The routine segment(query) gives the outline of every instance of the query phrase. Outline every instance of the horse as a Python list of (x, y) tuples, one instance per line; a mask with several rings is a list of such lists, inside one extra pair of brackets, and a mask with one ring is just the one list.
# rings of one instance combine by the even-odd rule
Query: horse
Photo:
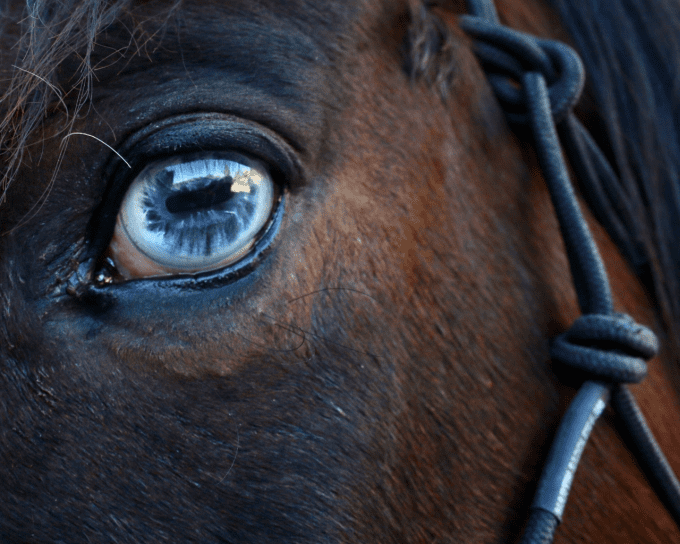
[[(510, 125), (476, 55), (474, 39), (461, 26), (465, 2), (406, 0), (253, 0), (243, 1), (28, 0), (4, 5), (1, 41), (3, 178), (1, 211), (0, 540), (8, 543), (165, 542), (332, 543), (513, 542), (521, 535), (557, 423), (585, 377), (551, 362), (550, 343), (581, 315), (565, 246), (531, 137), (525, 127)], [(579, 202), (610, 277), (615, 308), (655, 331), (662, 346), (644, 381), (630, 387), (671, 466), (680, 471), (680, 404), (678, 280), (678, 98), (680, 5), (672, 0), (571, 3), (561, 0), (498, 0), (499, 18), (509, 28), (571, 44), (583, 57), (589, 80), (575, 112), (611, 163), (622, 184), (611, 190), (615, 216), (595, 208), (586, 183), (576, 186)], [(680, 532), (628, 449), (615, 412), (606, 408), (583, 454), (555, 542), (678, 542)]]

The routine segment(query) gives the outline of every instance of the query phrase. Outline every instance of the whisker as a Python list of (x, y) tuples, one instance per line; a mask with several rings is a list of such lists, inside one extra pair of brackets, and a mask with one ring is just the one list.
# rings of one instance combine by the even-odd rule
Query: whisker
[(352, 288), (342, 287), (327, 287), (329, 288), (320, 289), (297, 297), (289, 300), (286, 302), (291, 303), (313, 295), (329, 291), (349, 291), (357, 293), (368, 297), (377, 302), (377, 299), (365, 292), (357, 290)]
[(326, 336), (315, 333), (311, 330), (308, 330), (286, 322), (287, 328), (280, 324), (284, 322), (264, 313), (262, 315), (271, 319), (275, 322), (275, 324), (286, 330), (288, 330), (294, 334), (296, 334), (295, 330), (301, 331), (305, 336), (310, 335), (309, 336), (320, 340), (326, 343), (328, 343), (356, 353), (376, 358), (383, 358), (380, 356), (370, 352), (357, 349), (348, 346), (338, 342), (333, 341), (326, 337)]
[(131, 169), (131, 165), (127, 162), (121, 154), (108, 144), (99, 138), (93, 135), (87, 133), (81, 132), (71, 132), (65, 136), (62, 140), (62, 144), (67, 138), (73, 135), (82, 135), (87, 136), (96, 140), (107, 147), (112, 151)]
[(220, 479), (219, 483), (222, 483), (224, 481), (231, 471), (234, 465), (237, 456), (239, 451), (240, 443), (240, 438), (238, 428), (238, 424), (236, 427), (237, 439), (236, 450), (230, 467), (225, 475)]
[[(298, 332), (289, 327), (282, 325), (274, 318), (265, 314), (262, 314), (274, 321), (274, 325), (290, 332), (295, 335), (300, 337), (300, 343), (293, 348), (289, 349), (278, 349), (272, 348), (267, 344), (257, 342), (237, 332), (233, 333), (249, 343), (268, 350), (268, 351), (278, 353), (288, 353), (296, 351), (305, 343), (306, 337), (303, 329), (299, 329), (303, 332)], [(264, 320), (260, 320), (260, 323), (268, 324)]]

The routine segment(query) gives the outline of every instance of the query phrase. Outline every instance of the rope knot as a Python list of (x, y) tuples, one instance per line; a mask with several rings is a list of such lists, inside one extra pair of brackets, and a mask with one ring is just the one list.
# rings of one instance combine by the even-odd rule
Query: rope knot
[(656, 336), (650, 329), (635, 322), (630, 316), (623, 314), (604, 315), (600, 314), (588, 314), (580, 316), (568, 331), (556, 337), (551, 347), (551, 357), (556, 361), (569, 367), (584, 371), (592, 375), (592, 379), (618, 383), (638, 383), (646, 376), (647, 370), (646, 360), (652, 358), (658, 352), (658, 341)]
[(529, 73), (541, 73), (547, 82), (552, 115), (557, 124), (565, 118), (579, 99), (585, 80), (585, 73), (582, 62), (576, 52), (565, 44), (556, 41), (540, 39), (478, 17), (470, 16), (460, 16), (460, 27), (475, 39), (475, 52), (482, 64), (497, 97), (501, 103), (511, 122), (521, 124), (528, 123), (525, 95), (523, 89), (525, 76)]

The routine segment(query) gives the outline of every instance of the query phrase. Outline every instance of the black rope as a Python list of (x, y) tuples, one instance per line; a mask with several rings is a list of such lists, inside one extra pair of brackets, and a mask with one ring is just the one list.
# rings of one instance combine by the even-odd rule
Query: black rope
[[(533, 37), (501, 26), (492, 0), (467, 0), (471, 15), (460, 17), (461, 27), (475, 39), (475, 51), (510, 122), (527, 125), (532, 129), (537, 155), (546, 180), (565, 244), (582, 315), (567, 332), (557, 337), (552, 343), (551, 354), (554, 361), (586, 374), (590, 378), (581, 387), (562, 419), (541, 476), (522, 540), (523, 543), (550, 543), (561, 519), (576, 468), (592, 428), (608, 401), (613, 388), (613, 404), (629, 435), (641, 467), (680, 527), (680, 485), (647, 425), (632, 395), (623, 384), (640, 382), (647, 374), (646, 361), (658, 352), (658, 341), (653, 332), (626, 315), (614, 312), (609, 282), (601, 257), (583, 216), (570, 181), (558, 135), (557, 123), (566, 142), (572, 164), (586, 186), (600, 187), (600, 180), (615, 176), (604, 155), (574, 115), (573, 110), (583, 88), (584, 70), (579, 56), (565, 44)], [(604, 205), (612, 205), (601, 191), (594, 199)]]
[(614, 409), (621, 420), (631, 441), (631, 449), (635, 451), (636, 458), (662, 501), (677, 523), (680, 518), (680, 483), (655, 439), (644, 418), (633, 396), (625, 386), (615, 387), (612, 398)]

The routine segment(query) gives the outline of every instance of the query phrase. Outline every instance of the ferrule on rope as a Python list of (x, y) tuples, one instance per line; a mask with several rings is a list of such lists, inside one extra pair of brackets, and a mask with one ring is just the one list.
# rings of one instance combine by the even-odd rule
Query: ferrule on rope
[(596, 421), (604, 409), (609, 399), (610, 393), (607, 385), (597, 382), (586, 382), (580, 389), (564, 415), (553, 442), (543, 470), (543, 475), (539, 483), (531, 508), (545, 510), (551, 513), (561, 522), (568, 495), (580, 458), (589, 436)]

